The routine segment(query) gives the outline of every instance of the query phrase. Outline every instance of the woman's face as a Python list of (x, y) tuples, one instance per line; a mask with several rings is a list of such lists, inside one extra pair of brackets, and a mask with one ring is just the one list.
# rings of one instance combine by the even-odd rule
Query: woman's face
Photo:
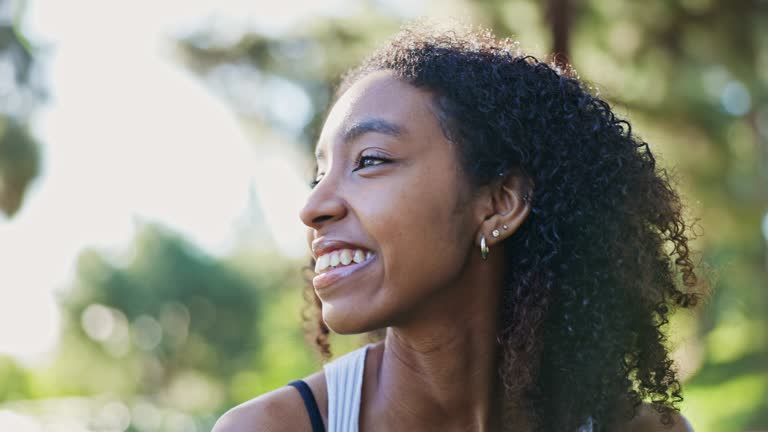
[(412, 317), (438, 311), (432, 309), (444, 303), (448, 293), (457, 286), (474, 250), (473, 241), (477, 234), (477, 218), (472, 215), (471, 191), (461, 172), (453, 144), (445, 138), (430, 104), (431, 95), (395, 78), (389, 72), (376, 72), (363, 77), (348, 89), (333, 107), (322, 130), (316, 149), (318, 172), (317, 182), (300, 215), (308, 230), (309, 242), (318, 265), (313, 284), (322, 304), (323, 317), (330, 328), (339, 333), (358, 333), (389, 326), (406, 324)]

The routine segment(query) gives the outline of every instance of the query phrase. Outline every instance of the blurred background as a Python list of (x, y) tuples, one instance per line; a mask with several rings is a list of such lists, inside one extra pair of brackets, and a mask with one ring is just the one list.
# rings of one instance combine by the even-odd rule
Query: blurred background
[[(297, 213), (308, 191), (313, 145), (336, 78), (410, 19), (421, 16), (458, 17), (519, 40), (527, 52), (542, 57), (555, 50), (570, 60), (581, 75), (626, 118), (676, 176), (698, 226), (695, 246), (715, 289), (712, 298), (697, 311), (674, 317), (670, 344), (685, 382), (683, 410), (697, 432), (768, 431), (768, 1), (764, 0), (283, 0), (275, 3), (264, 0), (0, 0), (0, 432), (68, 431), (207, 432), (225, 409), (319, 369), (318, 358), (302, 339), (302, 268), (308, 255)], [(335, 355), (359, 345), (359, 338), (335, 338)]]

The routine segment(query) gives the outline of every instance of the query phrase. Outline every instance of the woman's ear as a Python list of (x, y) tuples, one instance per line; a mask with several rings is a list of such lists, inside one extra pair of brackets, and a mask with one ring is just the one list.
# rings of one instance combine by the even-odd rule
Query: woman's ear
[(481, 222), (477, 234), (477, 243), (479, 244), (481, 236), (485, 236), (488, 246), (497, 244), (512, 235), (526, 219), (530, 211), (530, 204), (533, 193), (533, 183), (527, 175), (519, 170), (512, 170), (496, 181), (488, 185), (482, 200), (481, 209)]

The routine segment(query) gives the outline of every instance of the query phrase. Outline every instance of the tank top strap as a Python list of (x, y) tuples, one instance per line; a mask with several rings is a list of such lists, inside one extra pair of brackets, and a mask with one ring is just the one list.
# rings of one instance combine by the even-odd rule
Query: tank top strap
[(359, 418), (364, 368), (367, 351), (371, 344), (346, 354), (324, 365), (325, 376), (327, 385), (328, 407), (328, 432), (358, 432)]
[(296, 380), (287, 384), (297, 389), (303, 401), (306, 410), (309, 417), (313, 432), (325, 432), (325, 429), (318, 405), (310, 387), (308, 385), (304, 380)]

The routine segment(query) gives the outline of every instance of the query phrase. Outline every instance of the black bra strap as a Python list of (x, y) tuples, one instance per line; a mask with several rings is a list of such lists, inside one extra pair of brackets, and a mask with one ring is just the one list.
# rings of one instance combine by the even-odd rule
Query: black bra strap
[(323, 421), (315, 398), (309, 386), (302, 380), (296, 380), (289, 383), (287, 385), (292, 386), (298, 390), (302, 398), (311, 422), (313, 432), (325, 432)]

